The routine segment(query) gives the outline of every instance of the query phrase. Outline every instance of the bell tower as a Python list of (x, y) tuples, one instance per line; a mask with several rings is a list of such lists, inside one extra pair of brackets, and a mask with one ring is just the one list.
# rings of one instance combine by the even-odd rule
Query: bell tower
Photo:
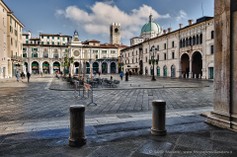
[(113, 23), (112, 25), (111, 23), (110, 30), (110, 43), (113, 44), (121, 44), (121, 33), (120, 24), (118, 23)]

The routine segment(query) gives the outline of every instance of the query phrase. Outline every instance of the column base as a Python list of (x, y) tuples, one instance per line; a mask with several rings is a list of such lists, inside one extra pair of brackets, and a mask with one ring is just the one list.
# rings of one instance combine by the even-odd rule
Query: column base
[(166, 130), (159, 130), (151, 128), (151, 134), (160, 136), (164, 136), (168, 133), (167, 132)]
[(69, 138), (69, 146), (74, 147), (80, 147), (86, 144), (86, 138), (79, 139), (75, 139)]
[(226, 129), (227, 129), (237, 132), (237, 120), (235, 115), (232, 116), (232, 117), (225, 115), (223, 115), (219, 113), (214, 112), (210, 112), (207, 114), (207, 118), (205, 122), (211, 125)]

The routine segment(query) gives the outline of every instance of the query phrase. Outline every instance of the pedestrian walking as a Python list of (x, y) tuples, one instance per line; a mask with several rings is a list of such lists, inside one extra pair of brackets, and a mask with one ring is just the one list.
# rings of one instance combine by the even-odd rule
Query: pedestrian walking
[(120, 73), (120, 77), (122, 81), (123, 79), (124, 74), (122, 70)]
[(22, 71), (20, 75), (21, 75), (22, 81), (25, 77), (25, 75), (23, 71)]
[(100, 73), (101, 75), (100, 70), (98, 73), (98, 74), (100, 78)]
[(17, 70), (15, 77), (16, 75), (17, 82), (19, 82), (19, 79), (20, 75), (18, 71)]
[(28, 72), (27, 73), (27, 81), (29, 82), (31, 74)]

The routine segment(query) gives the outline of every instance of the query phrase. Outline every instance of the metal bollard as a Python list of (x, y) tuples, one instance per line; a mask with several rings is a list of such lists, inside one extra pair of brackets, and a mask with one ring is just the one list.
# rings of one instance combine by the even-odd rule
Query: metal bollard
[(86, 144), (86, 140), (85, 133), (84, 128), (85, 130), (85, 106), (83, 105), (73, 105), (75, 106), (70, 106), (70, 133), (69, 142), (69, 146), (74, 147), (79, 147), (85, 144)]
[(152, 115), (152, 123), (151, 134), (156, 135), (162, 135), (160, 136), (166, 135), (167, 132), (165, 128), (165, 124), (166, 108), (166, 102), (163, 100), (154, 100), (152, 103), (153, 108)]

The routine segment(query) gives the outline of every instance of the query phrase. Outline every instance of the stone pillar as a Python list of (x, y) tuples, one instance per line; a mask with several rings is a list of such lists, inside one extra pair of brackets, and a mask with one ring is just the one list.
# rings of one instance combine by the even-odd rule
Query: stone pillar
[(99, 72), (102, 73), (102, 62), (99, 62)]
[(107, 66), (108, 64), (108, 68), (107, 73), (110, 74), (111, 72), (111, 62), (108, 62)]
[(182, 68), (181, 59), (180, 57), (179, 63), (179, 67), (178, 65), (179, 71), (179, 78), (183, 78), (182, 72)]
[(192, 75), (193, 75), (192, 70), (192, 61), (191, 57), (192, 59), (192, 55), (190, 58), (189, 65), (189, 78), (193, 78)]
[(85, 106), (83, 105), (77, 105), (73, 106), (70, 106), (70, 133), (69, 142), (69, 146), (76, 147), (82, 146), (82, 145), (86, 144), (86, 140), (84, 131), (85, 127)]
[(156, 135), (166, 135), (165, 123), (166, 113), (166, 102), (162, 100), (156, 100), (152, 102), (152, 108), (153, 106), (152, 113), (152, 123), (151, 134)]
[(237, 25), (237, 0), (215, 0), (215, 61), (215, 68), (214, 91), (214, 110), (208, 115), (207, 122), (216, 126), (224, 128), (232, 129), (237, 131), (237, 99), (236, 95), (237, 91), (237, 46), (237, 29), (236, 31)]

